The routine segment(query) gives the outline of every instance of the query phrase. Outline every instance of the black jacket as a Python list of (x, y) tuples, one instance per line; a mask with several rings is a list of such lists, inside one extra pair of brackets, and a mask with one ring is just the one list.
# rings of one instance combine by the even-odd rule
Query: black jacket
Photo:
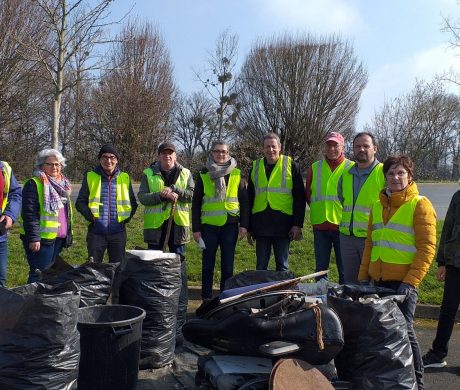
[(440, 267), (446, 265), (460, 268), (460, 191), (457, 191), (452, 198), (447, 212), (442, 231), (438, 249), (437, 257), (436, 261)]

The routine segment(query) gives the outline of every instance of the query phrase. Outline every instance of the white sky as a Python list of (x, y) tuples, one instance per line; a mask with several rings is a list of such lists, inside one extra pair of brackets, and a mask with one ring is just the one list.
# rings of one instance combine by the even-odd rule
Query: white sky
[(416, 79), (431, 80), (433, 76), (454, 69), (460, 70), (460, 52), (449, 47), (450, 34), (441, 31), (444, 16), (460, 21), (460, 5), (454, 0), (227, 0), (116, 0), (112, 7), (112, 16), (116, 18), (133, 8), (130, 15), (142, 21), (148, 20), (158, 27), (170, 52), (177, 84), (183, 92), (190, 93), (201, 89), (201, 84), (195, 80), (194, 71), (205, 67), (208, 51), (213, 49), (218, 35), (226, 29), (239, 36), (239, 62), (241, 63), (256, 40), (286, 33), (338, 34), (353, 45), (358, 60), (362, 61), (368, 70), (369, 80), (361, 98), (356, 130), (361, 131), (364, 123), (370, 123), (375, 109), (379, 110), (385, 101), (409, 92), (413, 88)]

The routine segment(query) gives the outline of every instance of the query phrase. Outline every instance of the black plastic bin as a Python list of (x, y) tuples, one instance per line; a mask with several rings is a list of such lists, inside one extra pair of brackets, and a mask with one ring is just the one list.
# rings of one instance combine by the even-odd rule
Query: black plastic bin
[(80, 308), (77, 327), (80, 333), (80, 346), (81, 352), (78, 377), (78, 390), (99, 390), (116, 389), (125, 390), (136, 389), (138, 376), (140, 351), (140, 345), (142, 334), (142, 322), (146, 314), (144, 310), (135, 306), (121, 305), (104, 305)]

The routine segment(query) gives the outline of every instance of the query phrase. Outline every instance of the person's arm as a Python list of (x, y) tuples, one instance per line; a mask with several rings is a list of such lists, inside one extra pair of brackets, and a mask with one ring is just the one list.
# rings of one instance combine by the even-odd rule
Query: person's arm
[(138, 207), (138, 205), (133, 189), (131, 180), (130, 179), (129, 188), (129, 193), (131, 208), (131, 212), (129, 218), (128, 218), (122, 222), (126, 223), (130, 223), (129, 222), (135, 214)]
[(89, 201), (89, 190), (86, 173), (83, 178), (79, 193), (76, 200), (75, 205), (76, 208), (88, 222), (94, 222), (95, 219), (88, 205)]
[(194, 237), (196, 240), (200, 238), (199, 237), (195, 238), (195, 232), (196, 233), (201, 233), (201, 209), (203, 201), (204, 191), (203, 182), (200, 174), (198, 174), (194, 189), (192, 200), (192, 232), (194, 233)]
[(21, 207), (22, 195), (22, 191), (15, 177), (13, 172), (11, 172), (10, 185), (8, 193), (8, 199), (6, 207), (4, 211), (0, 220), (4, 219), (4, 216), (7, 221), (5, 226), (8, 230), (16, 220), (19, 214)]
[(293, 202), (293, 226), (301, 228), (303, 227), (304, 220), (305, 218), (306, 198), (305, 188), (299, 165), (293, 162), (293, 167), (292, 165), (293, 173), (293, 186), (292, 190)]
[(372, 211), (371, 211), (368, 224), (367, 231), (367, 235), (365, 241), (365, 245), (361, 262), (358, 275), (358, 281), (366, 281), (370, 279), (370, 276), (368, 272), (371, 257), (371, 253), (373, 244), (372, 239), (372, 228), (373, 220)]
[(312, 172), (312, 168), (310, 167), (307, 172), (306, 183), (306, 201), (308, 205), (310, 205), (311, 197), (311, 190)]
[(144, 174), (141, 180), (141, 181), (138, 193), (138, 198), (141, 204), (145, 206), (151, 206), (156, 205), (162, 202), (164, 202), (163, 201), (160, 196), (160, 191), (156, 192), (150, 192), (149, 186), (148, 183), (147, 176)]
[(418, 201), (414, 214), (414, 227), (416, 252), (407, 274), (402, 282), (413, 287), (418, 287), (428, 271), (435, 255), (436, 249), (436, 213), (430, 201), (424, 197)]
[(40, 242), (40, 209), (36, 183), (32, 180), (28, 180), (24, 186), (22, 193), (22, 201), (21, 214), (23, 221), (23, 225), (26, 239), (29, 243), (34, 242)]
[(239, 217), (240, 228), (244, 228), (249, 231), (249, 201), (247, 187), (247, 181), (243, 178), (241, 178), (238, 190), (238, 199), (240, 210), (240, 219)]

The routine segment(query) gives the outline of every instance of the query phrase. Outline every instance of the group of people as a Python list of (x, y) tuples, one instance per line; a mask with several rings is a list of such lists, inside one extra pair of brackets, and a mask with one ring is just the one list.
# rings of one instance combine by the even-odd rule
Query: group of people
[[(407, 323), (418, 387), (423, 388), (423, 365), (443, 365), (460, 298), (460, 242), (456, 208), (460, 206), (460, 192), (454, 195), (446, 217), (437, 258), (439, 267), (438, 278), (446, 283), (437, 336), (430, 351), (422, 358), (413, 327), (413, 321), (419, 286), (434, 259), (436, 248), (436, 214), (429, 200), (419, 194), (414, 178), (414, 164), (408, 156), (390, 156), (382, 163), (376, 159), (377, 145), (374, 136), (368, 132), (358, 133), (353, 140), (353, 162), (344, 156), (345, 141), (341, 134), (331, 131), (324, 139), (323, 157), (308, 169), (305, 185), (301, 168), (291, 157), (281, 154), (281, 141), (276, 133), (267, 133), (263, 140), (263, 157), (254, 161), (247, 175), (242, 174), (225, 141), (215, 141), (205, 167), (194, 178), (189, 170), (178, 163), (175, 145), (166, 141), (158, 147), (158, 160), (145, 169), (139, 188), (138, 199), (144, 206), (144, 239), (149, 249), (160, 250), (167, 248), (180, 256), (182, 267), (181, 303), (186, 307), (187, 285), (185, 245), (190, 239), (190, 225), (195, 239), (202, 249), (202, 301), (211, 300), (217, 249), (221, 252), (220, 291), (224, 289), (225, 281), (232, 276), (237, 239), (246, 237), (251, 244), (255, 240), (256, 270), (267, 270), (273, 250), (276, 271), (287, 271), (290, 241), (301, 239), (306, 206), (310, 206), (310, 220), (313, 230), (316, 271), (328, 270), (333, 247), (340, 283), (369, 284), (388, 287), (407, 297), (400, 306)], [(6, 232), (18, 218), (20, 223), (20, 234), (30, 268), (28, 282), (38, 281), (40, 271), (50, 266), (61, 250), (72, 244), (72, 219), (71, 184), (62, 172), (66, 160), (58, 150), (46, 149), (38, 153), (32, 178), (25, 182), (22, 192), (8, 163), (0, 162), (1, 211), (0, 222), (0, 286), (5, 286), (7, 253)], [(120, 262), (124, 256), (127, 238), (126, 225), (136, 212), (138, 205), (129, 175), (118, 167), (120, 155), (114, 144), (106, 144), (99, 150), (97, 166), (84, 175), (75, 206), (88, 222), (87, 241), (88, 256), (96, 262), (102, 262), (106, 250), (110, 262)]]

